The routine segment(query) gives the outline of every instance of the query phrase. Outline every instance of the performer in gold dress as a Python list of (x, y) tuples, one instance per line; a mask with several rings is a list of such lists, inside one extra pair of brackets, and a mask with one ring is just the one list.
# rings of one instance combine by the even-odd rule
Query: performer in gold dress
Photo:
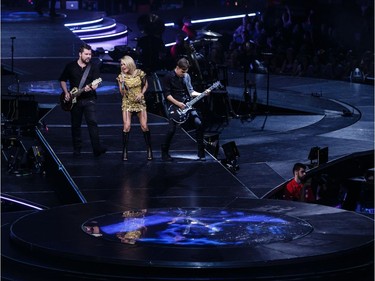
[(129, 56), (124, 56), (121, 60), (121, 72), (117, 78), (119, 89), (122, 96), (122, 106), (123, 128), (123, 148), (122, 157), (123, 161), (128, 160), (128, 143), (131, 126), (131, 118), (133, 113), (137, 114), (147, 147), (147, 160), (153, 160), (150, 131), (147, 122), (147, 113), (144, 95), (148, 87), (148, 85), (145, 72), (137, 68), (133, 58)]

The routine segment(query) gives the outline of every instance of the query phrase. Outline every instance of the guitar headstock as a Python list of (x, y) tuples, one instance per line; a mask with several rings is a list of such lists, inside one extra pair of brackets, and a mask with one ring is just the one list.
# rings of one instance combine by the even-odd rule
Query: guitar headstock
[(91, 84), (93, 86), (99, 85), (102, 81), (102, 78), (97, 78), (99, 79), (95, 79)]
[(212, 90), (218, 88), (222, 88), (223, 86), (220, 81), (217, 81), (214, 83), (213, 84), (209, 89)]

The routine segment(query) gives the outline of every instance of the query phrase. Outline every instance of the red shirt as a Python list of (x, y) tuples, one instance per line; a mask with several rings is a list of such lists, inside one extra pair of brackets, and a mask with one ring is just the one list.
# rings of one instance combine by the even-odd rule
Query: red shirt
[(297, 201), (314, 202), (315, 198), (314, 193), (311, 187), (312, 186), (306, 186), (305, 189), (302, 183), (297, 183), (293, 178), (286, 186), (284, 195), (284, 199), (289, 200)]
[(302, 199), (301, 193), (303, 189), (303, 184), (301, 183), (297, 183), (294, 178), (286, 185), (285, 192), (285, 199), (287, 200), (291, 200), (295, 201), (298, 200), (298, 201)]

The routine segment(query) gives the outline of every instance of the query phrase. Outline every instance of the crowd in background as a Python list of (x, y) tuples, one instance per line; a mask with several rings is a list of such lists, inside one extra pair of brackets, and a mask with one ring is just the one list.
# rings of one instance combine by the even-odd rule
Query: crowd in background
[[(190, 34), (184, 33), (198, 52), (199, 62), (203, 68), (207, 65), (207, 61), (216, 65), (224, 65), (229, 68), (264, 73), (268, 72), (275, 74), (342, 80), (373, 83), (374, 75), (374, 2), (369, 0), (362, 0), (344, 1), (340, 0), (322, 1), (306, 1), (301, 4), (291, 0), (289, 1), (273, 1), (278, 3), (273, 5), (269, 5), (262, 11), (253, 16), (246, 16), (239, 20), (239, 26), (231, 28), (228, 35), (228, 29), (234, 23), (211, 23), (207, 27), (223, 35), (217, 38), (205, 38), (198, 41), (200, 25), (196, 38), (191, 38)], [(252, 7), (248, 7), (249, 13)]]
[(320, 9), (310, 8), (306, 10), (296, 9), (286, 6), (282, 6), (270, 8), (263, 13), (253, 17), (244, 17), (241, 25), (234, 31), (232, 40), (224, 54), (224, 61), (231, 67), (238, 68), (249, 67), (244, 62), (257, 71), (261, 72), (264, 68), (264, 64), (269, 67), (270, 73), (298, 76), (317, 77), (322, 78), (344, 80), (350, 78), (355, 69), (359, 69), (364, 79), (374, 77), (374, 34), (373, 1), (349, 1), (352, 3), (338, 9), (336, 5), (327, 5)]

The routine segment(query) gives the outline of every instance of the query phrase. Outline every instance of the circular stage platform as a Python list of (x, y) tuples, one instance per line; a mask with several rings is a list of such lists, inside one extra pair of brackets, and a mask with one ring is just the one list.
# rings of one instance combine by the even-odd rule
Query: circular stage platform
[(8, 230), (10, 239), (21, 250), (30, 254), (25, 256), (17, 255), (15, 258), (9, 249), (2, 252), (6, 261), (18, 259), (18, 263), (37, 268), (40, 275), (43, 271), (60, 276), (82, 278), (93, 280), (271, 280), (335, 280), (342, 277), (352, 277), (354, 281), (359, 276), (364, 280), (373, 276), (373, 220), (356, 213), (319, 205), (277, 200), (242, 199), (228, 208), (200, 207), (178, 207), (135, 210), (105, 202), (98, 202), (64, 206), (48, 210), (35, 212), (25, 215), (13, 223)]

